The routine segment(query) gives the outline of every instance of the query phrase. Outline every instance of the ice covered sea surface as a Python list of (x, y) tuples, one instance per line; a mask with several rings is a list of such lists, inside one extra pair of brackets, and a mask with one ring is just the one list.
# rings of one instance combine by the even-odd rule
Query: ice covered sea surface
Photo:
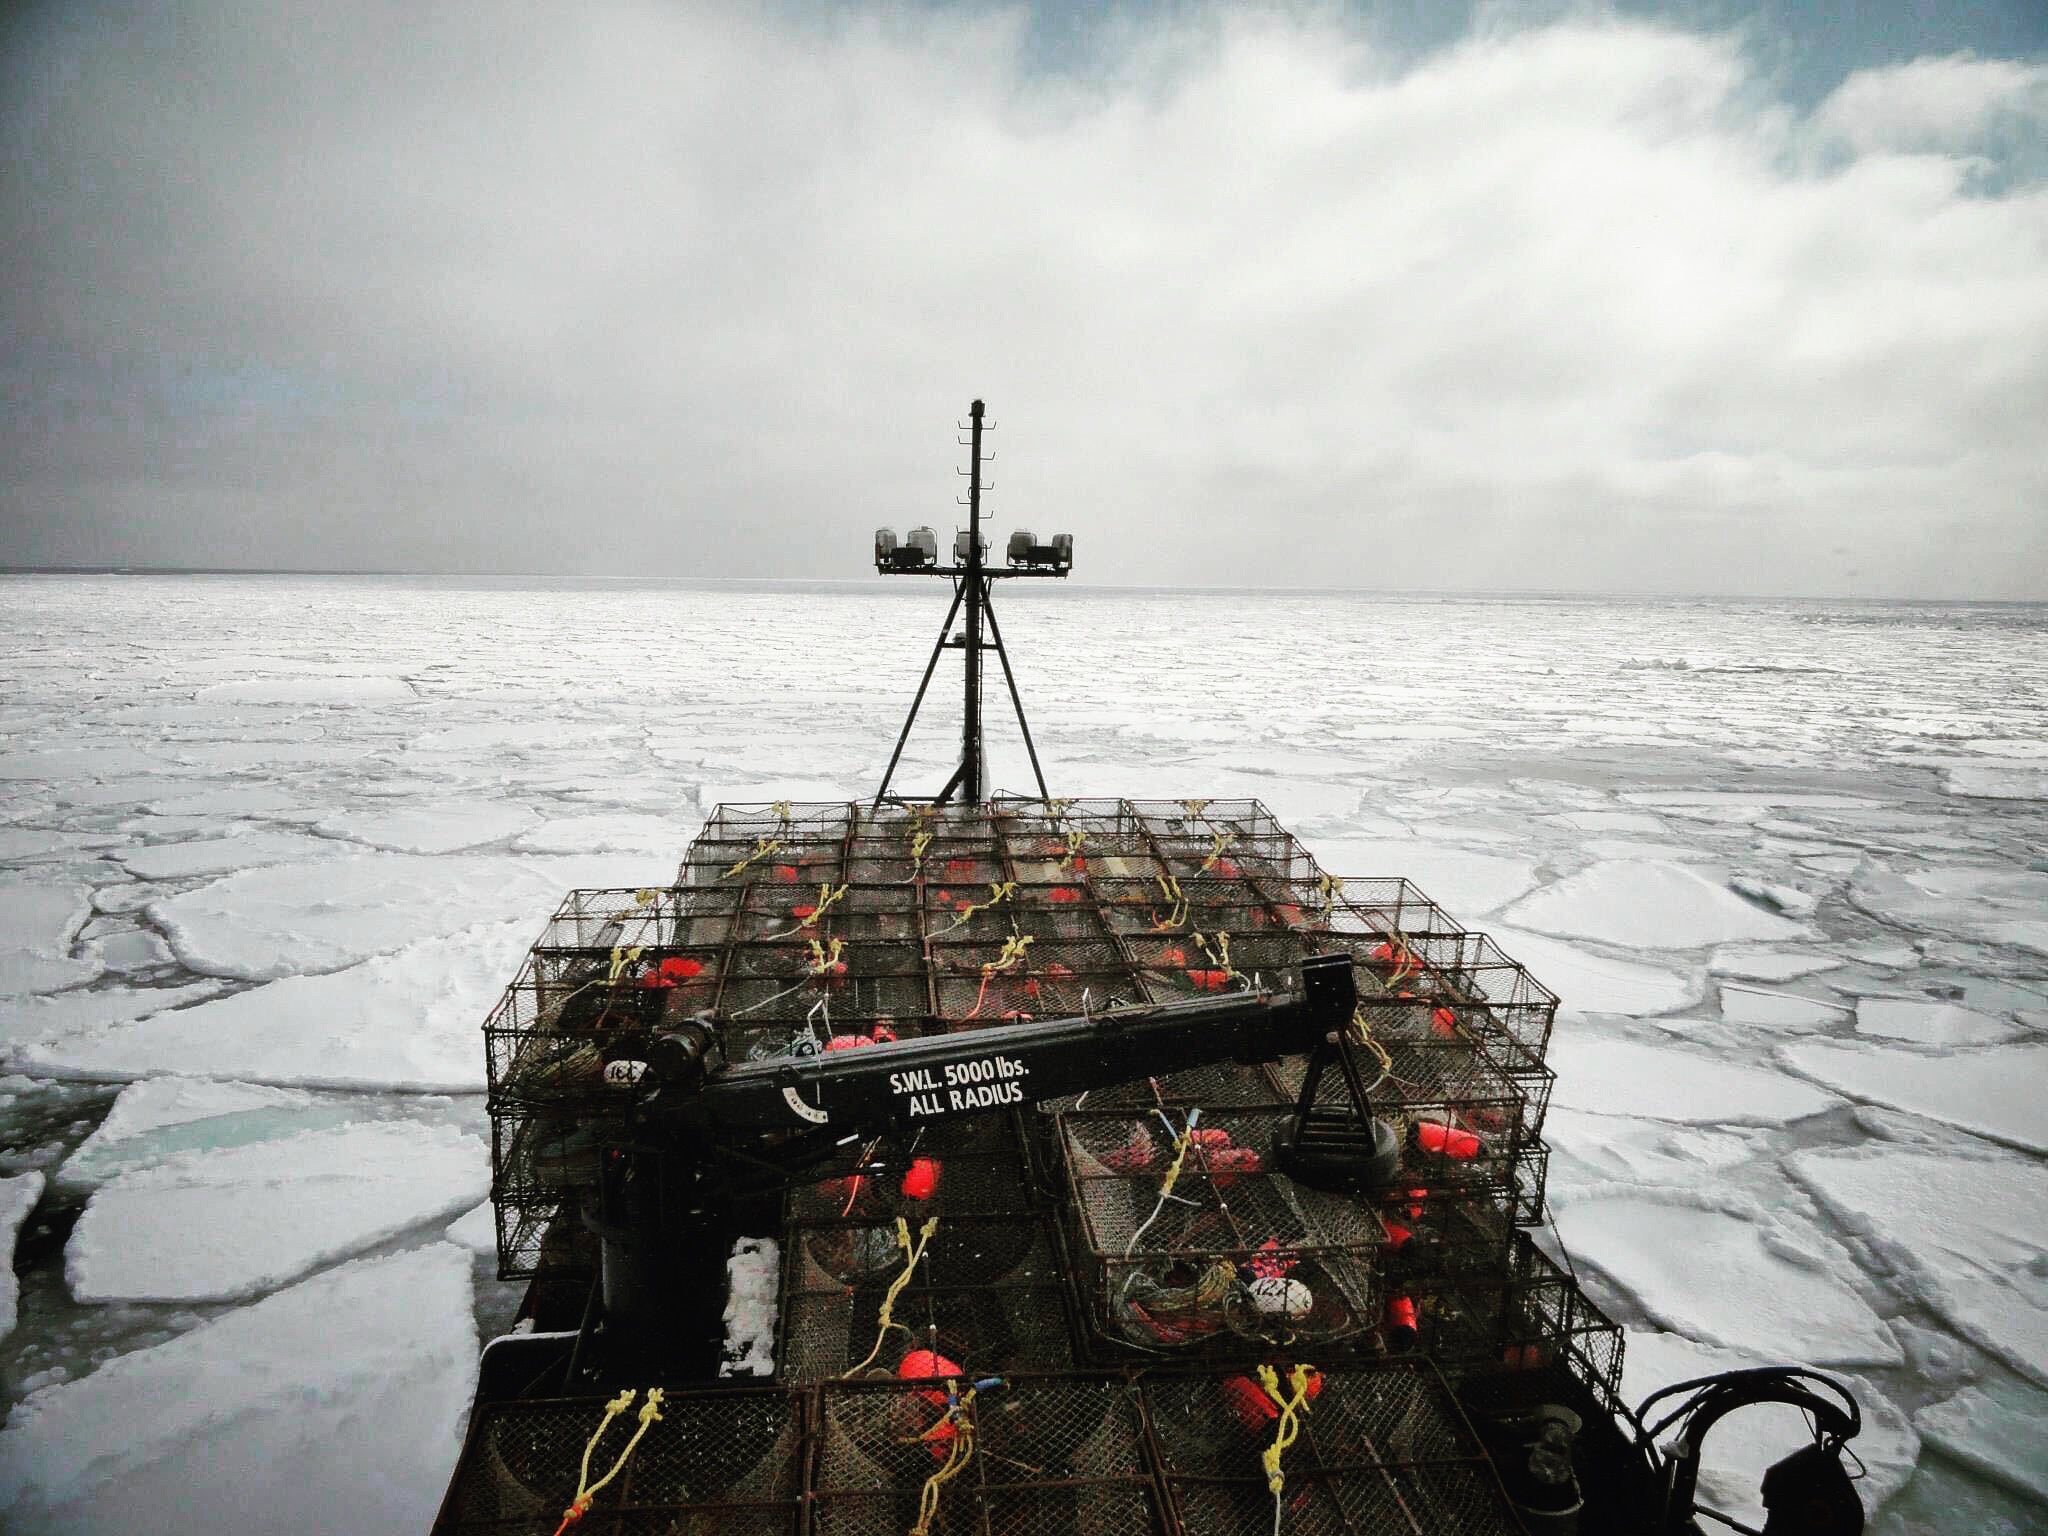
[[(722, 799), (842, 798), (872, 791), (942, 609), (927, 584), (759, 587), (334, 578), (0, 578), (0, 1247), (12, 1245), (19, 1320), (0, 1342), (0, 1526), (11, 1531), (420, 1531), (455, 1454), (478, 1341), (511, 1315), (473, 1210), (486, 1176), (479, 1021), (563, 889), (665, 881), (705, 808)], [(1089, 591), (1019, 593), (1002, 615), (1055, 794), (1260, 796), (1343, 875), (1406, 874), (1562, 993), (1551, 1190), (1560, 1235), (1593, 1293), (1635, 1332), (1630, 1391), (1699, 1369), (1791, 1354), (1850, 1373), (1864, 1395), (1875, 1532), (2048, 1530), (2048, 804), (2048, 611), (2028, 607), (1458, 599)], [(1740, 1510), (1796, 1423), (1710, 1438), (1711, 1490)], [(948, 770), (954, 692), (937, 687), (903, 781), (934, 788)], [(1021, 749), (998, 729), (996, 783), (1028, 787)]]

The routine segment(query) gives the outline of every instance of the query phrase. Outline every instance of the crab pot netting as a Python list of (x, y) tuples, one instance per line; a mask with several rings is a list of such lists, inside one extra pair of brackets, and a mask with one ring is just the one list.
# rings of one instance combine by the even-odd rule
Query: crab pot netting
[[(885, 1329), (880, 1312), (906, 1260), (893, 1224), (806, 1225), (788, 1230), (778, 1361), (781, 1378), (795, 1383), (842, 1376), (858, 1368), (893, 1376), (919, 1351), (932, 1351), (976, 1378), (1024, 1369), (1061, 1369), (1074, 1365), (1068, 1296), (1044, 1218), (942, 1217), (926, 1239), (919, 1265), (892, 1305), (891, 1326)], [(911, 1240), (917, 1242), (922, 1224), (909, 1223)]]
[[(593, 1186), (600, 1127), (625, 1107), (601, 1085), (605, 1061), (635, 1054), (648, 1033), (708, 1010), (726, 1021), (728, 1054), (751, 1060), (932, 1033), (1289, 983), (1293, 964), (1334, 948), (1353, 954), (1365, 1033), (1393, 1062), (1373, 1099), (1408, 1138), (1425, 1118), (1479, 1139), (1480, 1151), (1432, 1182), (1491, 1187), (1526, 1220), (1541, 1212), (1541, 1122), (1550, 1082), (1540, 1062), (1556, 1001), (1481, 936), (1467, 933), (1403, 880), (1332, 881), (1257, 801), (997, 801), (989, 805), (925, 808), (785, 804), (718, 807), (669, 889), (576, 892), (561, 905), (486, 1027), (502, 1269), (511, 1275), (537, 1263), (549, 1216)], [(1080, 1102), (1096, 1108), (1250, 1108), (1290, 1100), (1300, 1085), (1299, 1059), (1262, 1069), (1222, 1065), (1102, 1090)], [(1060, 1147), (1037, 1136), (1037, 1172), (1061, 1188)], [(872, 1179), (847, 1219), (871, 1215), (882, 1184)], [(968, 1158), (950, 1179), (955, 1192), (972, 1187)], [(988, 1180), (989, 1211), (1015, 1202)], [(1379, 1075), (1376, 1050), (1360, 1054), (1369, 1077)], [(1327, 1075), (1323, 1094), (1341, 1093), (1341, 1077)]]
[(1543, 1253), (1525, 1231), (1514, 1233), (1497, 1311), (1438, 1328), (1431, 1355), (1471, 1403), (1541, 1402), (1555, 1390), (1545, 1385), (1566, 1377), (1582, 1386), (1604, 1412), (1621, 1413), (1625, 1331), (1587, 1299), (1574, 1278)]
[[(791, 1533), (797, 1530), (802, 1498), (803, 1400), (796, 1393), (753, 1389), (703, 1393), (671, 1393), (622, 1470), (576, 1525), (578, 1532)], [(434, 1531), (438, 1533), (552, 1531), (577, 1492), (583, 1454), (604, 1419), (604, 1398), (489, 1403), (480, 1410)], [(613, 1420), (592, 1457), (593, 1477), (622, 1450), (638, 1424), (638, 1404)]]
[(1204, 1115), (1189, 1139), (1170, 1193), (1164, 1186), (1177, 1158), (1176, 1141), (1163, 1116), (1081, 1110), (1060, 1117), (1077, 1257), (1095, 1326), (1110, 1342), (1143, 1350), (1243, 1352), (1247, 1345), (1328, 1342), (1368, 1333), (1380, 1319), (1376, 1260), (1388, 1237), (1380, 1215), (1357, 1202), (1297, 1185), (1269, 1168), (1272, 1132), (1288, 1118), (1284, 1111), (1222, 1111)]
[[(1298, 1436), (1279, 1458), (1284, 1483), (1277, 1497), (1269, 1488), (1260, 1454), (1274, 1442), (1279, 1410), (1252, 1376), (1158, 1377), (1143, 1389), (1173, 1510), (1187, 1536), (1229, 1536), (1274, 1530), (1306, 1536), (1428, 1532), (1432, 1536), (1492, 1536), (1521, 1528), (1476, 1437), (1440, 1377), (1420, 1362), (1321, 1372), (1312, 1381)], [(1282, 1393), (1290, 1392), (1291, 1374), (1283, 1366), (1277, 1372)]]
[[(1164, 1530), (1137, 1391), (1122, 1380), (1023, 1376), (981, 1389), (959, 1412), (971, 1417), (970, 1451), (954, 1476), (938, 1487), (933, 1536), (1071, 1536), (1132, 1536)], [(813, 1499), (814, 1530), (825, 1536), (899, 1536), (915, 1524), (924, 1487), (954, 1453), (959, 1421), (948, 1418), (948, 1382), (834, 1383), (823, 1388)]]

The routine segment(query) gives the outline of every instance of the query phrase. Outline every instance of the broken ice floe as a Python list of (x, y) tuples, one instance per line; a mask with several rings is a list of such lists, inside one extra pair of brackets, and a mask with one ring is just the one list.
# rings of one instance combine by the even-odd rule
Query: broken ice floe
[(281, 1140), (180, 1155), (156, 1166), (117, 1176), (95, 1192), (75, 1225), (66, 1252), (66, 1277), (73, 1295), (81, 1301), (203, 1301), (246, 1297), (289, 1283), (324, 1263), (356, 1253), (436, 1217), (452, 1215), (476, 1203), (489, 1189), (488, 1155), (482, 1142), (451, 1127), (394, 1122), (308, 1132)]
[(43, 1387), (16, 1407), (0, 1437), (0, 1524), (20, 1533), (92, 1530), (100, 1536), (217, 1536), (220, 1531), (248, 1529), (255, 1510), (264, 1529), (352, 1536), (368, 1531), (424, 1530), (431, 1522), (459, 1448), (459, 1430), (476, 1381), (478, 1343), (471, 1307), (472, 1257), (451, 1244), (346, 1264), (154, 1346), (110, 1361), (84, 1379)]
[(462, 854), (435, 856), (345, 852), (333, 857), (248, 870), (153, 904), (149, 910), (186, 966), (203, 974), (261, 980), (340, 969), (380, 953), (482, 921), (524, 917), (536, 929), (571, 886), (629, 886), (671, 878), (674, 860), (611, 856), (555, 857)]
[(13, 1263), (18, 1232), (41, 1197), (45, 1182), (44, 1175), (36, 1170), (0, 1179), (0, 1341), (15, 1328), (19, 1296), (19, 1282)]
[(2048, 1206), (2048, 1168), (2011, 1156), (1970, 1157), (1951, 1149), (1931, 1150), (1880, 1146), (1793, 1154), (1786, 1169), (1844, 1229), (1862, 1241), (1925, 1303), (1965, 1336), (2041, 1384), (2048, 1385), (2048, 1235), (2037, 1218)]
[(179, 1076), (161, 1076), (135, 1082), (122, 1090), (102, 1122), (72, 1153), (55, 1175), (60, 1184), (89, 1187), (185, 1153), (221, 1149), (361, 1120), (361, 1107), (338, 1103), (321, 1104), (309, 1093), (230, 1081), (222, 1082)]
[(0, 883), (0, 997), (56, 991), (92, 980), (102, 970), (97, 958), (73, 958), (71, 942), (92, 915), (88, 888), (82, 885), (39, 883)]
[(537, 926), (530, 917), (468, 927), (456, 933), (420, 940), (336, 972), (295, 976), (104, 1030), (17, 1043), (9, 1054), (27, 1069), (122, 1078), (169, 1072), (295, 1086), (470, 1092), (484, 1085), (479, 1022), (514, 974)]
[(1819, 1029), (1844, 1020), (1851, 1010), (1845, 1005), (1807, 998), (1802, 996), (1726, 982), (1720, 988), (1721, 1017), (1729, 1023), (1797, 1032)]
[(1714, 975), (1759, 982), (1782, 982), (1840, 967), (1844, 962), (1831, 956), (1804, 952), (1730, 947), (1714, 951), (1709, 961), (1709, 972)]
[(1912, 1422), (1927, 1443), (2005, 1487), (2048, 1506), (2048, 1401), (2040, 1393), (2009, 1387), (1990, 1390), (1970, 1386), (1948, 1399), (1918, 1410)]
[(1445, 845), (1401, 839), (1335, 837), (1311, 839), (1309, 849), (1323, 869), (1352, 876), (1403, 876), (1446, 911), (1463, 919), (1495, 910), (1530, 889), (1536, 881), (1535, 865), (1527, 860), (1477, 852)]
[(397, 809), (343, 811), (314, 823), (313, 831), (321, 837), (344, 840), (392, 852), (427, 855), (448, 853), (501, 841), (533, 827), (538, 819), (523, 806), (493, 801), (445, 801), (425, 805), (413, 804)]
[(1547, 1061), (1557, 1075), (1552, 1104), (1594, 1112), (1690, 1123), (1725, 1125), (1778, 1125), (1820, 1113), (1837, 1106), (1838, 1100), (1789, 1074), (1727, 1061), (1693, 1051), (1561, 1030), (1551, 1040)]
[(1886, 997), (1863, 997), (1856, 1004), (1857, 1033), (1927, 1045), (1975, 1045), (2007, 1041), (2023, 1031), (2016, 1025), (1950, 1002)]
[(2017, 1044), (1961, 1049), (1945, 1054), (1830, 1040), (1807, 1040), (1779, 1047), (1777, 1058), (1796, 1071), (1847, 1096), (1925, 1116), (2033, 1152), (2048, 1152), (2048, 1094), (2041, 1085), (2048, 1080), (2048, 1045)]
[(1543, 932), (1636, 948), (1684, 950), (1741, 940), (1776, 940), (1808, 936), (1808, 928), (1760, 909), (1691, 868), (1666, 862), (1625, 860), (1599, 862), (1524, 899), (1506, 912), (1507, 921)]
[(1637, 1017), (1675, 1012), (1693, 1006), (1702, 997), (1703, 985), (1696, 972), (1680, 972), (1602, 955), (1547, 937), (1489, 925), (1487, 930), (1506, 953), (1560, 997), (1560, 1014), (1610, 1014)]

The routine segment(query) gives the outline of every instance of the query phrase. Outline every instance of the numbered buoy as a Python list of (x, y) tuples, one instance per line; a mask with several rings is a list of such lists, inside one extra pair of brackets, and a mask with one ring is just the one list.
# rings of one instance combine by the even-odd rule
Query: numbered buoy
[(1313, 1308), (1314, 1296), (1308, 1286), (1299, 1281), (1280, 1276), (1272, 1276), (1256, 1280), (1249, 1286), (1249, 1293), (1257, 1310), (1264, 1315), (1285, 1317), (1291, 1321), (1306, 1317)]

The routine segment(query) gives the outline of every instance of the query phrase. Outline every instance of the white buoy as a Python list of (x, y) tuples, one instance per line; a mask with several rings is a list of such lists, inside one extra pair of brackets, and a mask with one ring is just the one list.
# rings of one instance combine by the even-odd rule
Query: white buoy
[(1313, 1293), (1304, 1283), (1288, 1278), (1276, 1276), (1256, 1280), (1249, 1286), (1249, 1293), (1258, 1311), (1266, 1315), (1280, 1315), (1292, 1320), (1307, 1316), (1314, 1304)]

